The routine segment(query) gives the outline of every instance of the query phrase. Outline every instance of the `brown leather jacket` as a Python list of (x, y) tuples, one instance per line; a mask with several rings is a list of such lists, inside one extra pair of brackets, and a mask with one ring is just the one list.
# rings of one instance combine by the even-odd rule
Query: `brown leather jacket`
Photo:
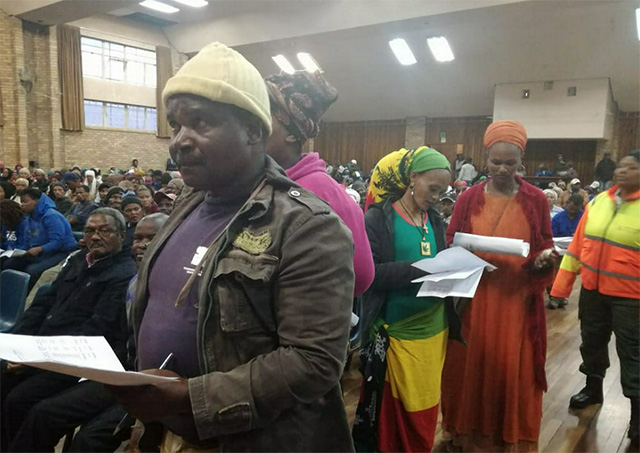
[[(328, 205), (287, 178), (271, 159), (267, 158), (265, 184), (250, 197), (218, 241), (203, 258), (204, 267), (199, 286), (198, 345), (201, 376), (188, 380), (194, 420), (199, 438), (212, 446), (219, 443), (222, 451), (352, 451), (353, 447), (339, 383), (347, 348), (354, 282), (353, 261), (353, 243), (350, 232)], [(186, 197), (157, 235), (146, 254), (140, 268), (132, 315), (136, 338), (146, 309), (150, 268), (162, 247), (183, 219), (203, 201), (204, 192), (195, 191)]]

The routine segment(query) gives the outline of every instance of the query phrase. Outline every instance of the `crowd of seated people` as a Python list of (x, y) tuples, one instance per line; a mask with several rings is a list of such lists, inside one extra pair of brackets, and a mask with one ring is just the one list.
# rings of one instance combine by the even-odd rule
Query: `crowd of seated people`
[(2, 206), (0, 221), (2, 232), (0, 239), (0, 250), (16, 250), (10, 258), (1, 257), (2, 270), (13, 269), (25, 272), (30, 275), (29, 288), (33, 287), (42, 273), (62, 262), (78, 248), (78, 242), (83, 236), (87, 220), (94, 211), (102, 207), (110, 207), (122, 212), (126, 218), (127, 232), (125, 245), (131, 246), (136, 225), (142, 217), (158, 212), (170, 214), (184, 187), (179, 172), (165, 173), (156, 170), (142, 171), (134, 158), (134, 165), (127, 171), (111, 168), (104, 181), (98, 169), (81, 169), (78, 165), (68, 169), (45, 171), (39, 168), (29, 169), (17, 164), (14, 170), (7, 168), (0, 162), (0, 199)]
[[(139, 263), (147, 245), (172, 212), (184, 186), (179, 173), (154, 175), (153, 171), (148, 174), (134, 167), (125, 173), (113, 168), (104, 182), (98, 169), (81, 169), (76, 166), (70, 170), (51, 171), (20, 169), (16, 172), (2, 167), (0, 185), (0, 249), (14, 252), (1, 259), (2, 270), (13, 269), (28, 273), (30, 291), (25, 312), (20, 316), (12, 333), (28, 335), (103, 335), (122, 361), (132, 370), (135, 354), (130, 351), (127, 363), (128, 311), (126, 300), (131, 300), (135, 283), (135, 262)], [(52, 451), (59, 439), (76, 426), (84, 426), (71, 443), (70, 451), (106, 451), (115, 449), (130, 432), (128, 424), (118, 437), (110, 435), (125, 411), (117, 405), (114, 397), (99, 384), (92, 382), (79, 383), (77, 378), (3, 361), (0, 370), (2, 414), (2, 451)], [(132, 340), (128, 347), (135, 349)]]

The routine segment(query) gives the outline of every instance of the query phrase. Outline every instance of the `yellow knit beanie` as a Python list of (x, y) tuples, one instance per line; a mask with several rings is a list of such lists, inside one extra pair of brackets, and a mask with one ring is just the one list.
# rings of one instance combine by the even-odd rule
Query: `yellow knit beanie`
[(270, 135), (272, 131), (269, 96), (262, 77), (256, 68), (239, 53), (223, 44), (216, 42), (206, 46), (194, 57), (185, 63), (175, 76), (169, 79), (163, 91), (162, 98), (165, 106), (169, 97), (176, 94), (191, 94), (203, 97), (213, 101), (234, 105), (255, 115), (261, 120)]

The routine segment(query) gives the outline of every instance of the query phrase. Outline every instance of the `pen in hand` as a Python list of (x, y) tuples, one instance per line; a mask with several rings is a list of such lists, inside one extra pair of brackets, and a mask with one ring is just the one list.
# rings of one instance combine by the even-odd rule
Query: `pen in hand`
[[(129, 415), (127, 412), (120, 421), (116, 427), (112, 435), (113, 436), (117, 435), (122, 429), (126, 424), (127, 419)], [(173, 357), (173, 353), (169, 353), (165, 360), (163, 362), (160, 366), (159, 369), (165, 369), (168, 365), (170, 361)]]

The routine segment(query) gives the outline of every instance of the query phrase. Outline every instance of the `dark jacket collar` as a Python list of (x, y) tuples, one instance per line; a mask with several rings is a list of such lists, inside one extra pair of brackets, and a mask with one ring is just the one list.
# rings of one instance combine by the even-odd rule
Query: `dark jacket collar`
[(88, 249), (81, 250), (79, 253), (73, 255), (69, 260), (73, 261), (78, 271), (85, 270), (89, 270), (92, 272), (101, 272), (112, 267), (117, 267), (125, 263), (130, 259), (133, 260), (132, 255), (132, 251), (130, 247), (123, 247), (119, 252), (104, 258), (97, 261), (89, 268), (87, 261)]

